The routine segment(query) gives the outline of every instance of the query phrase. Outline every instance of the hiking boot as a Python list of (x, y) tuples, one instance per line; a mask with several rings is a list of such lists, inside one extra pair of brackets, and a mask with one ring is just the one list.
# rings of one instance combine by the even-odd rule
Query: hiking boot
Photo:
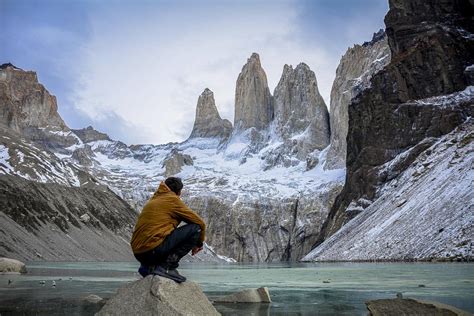
[(141, 276), (145, 278), (147, 276), (152, 273), (149, 271), (154, 270), (149, 266), (148, 266), (141, 264), (138, 270), (138, 272)]
[(152, 274), (161, 276), (175, 281), (179, 283), (186, 281), (186, 279), (184, 276), (180, 275), (176, 269), (172, 269), (170, 270), (165, 268), (161, 266), (155, 266), (157, 267), (153, 270)]

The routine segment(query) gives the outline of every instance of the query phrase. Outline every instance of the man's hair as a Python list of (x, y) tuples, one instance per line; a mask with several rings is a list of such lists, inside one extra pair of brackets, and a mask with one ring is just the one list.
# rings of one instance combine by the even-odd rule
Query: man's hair
[(165, 180), (165, 184), (169, 187), (169, 189), (178, 195), (180, 195), (183, 185), (181, 178), (175, 177), (169, 177)]

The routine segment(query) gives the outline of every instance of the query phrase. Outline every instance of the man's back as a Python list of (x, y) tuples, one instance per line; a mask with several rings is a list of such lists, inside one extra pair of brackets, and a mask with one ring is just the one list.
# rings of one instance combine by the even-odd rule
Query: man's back
[(139, 217), (132, 236), (131, 245), (134, 253), (136, 254), (145, 252), (154, 248), (161, 244), (165, 238), (178, 226), (181, 221), (198, 224), (201, 228), (201, 241), (204, 240), (205, 225), (201, 218), (186, 206), (176, 194), (172, 191), (162, 182), (153, 196), (144, 207)]

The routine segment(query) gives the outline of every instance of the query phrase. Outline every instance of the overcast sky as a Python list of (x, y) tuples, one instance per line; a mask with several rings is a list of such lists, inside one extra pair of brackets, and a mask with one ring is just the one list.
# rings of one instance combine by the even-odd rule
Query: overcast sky
[(192, 128), (198, 96), (207, 87), (213, 91), (221, 116), (233, 122), (235, 83), (242, 66), (253, 52), (258, 52), (272, 93), (280, 78), (284, 64), (296, 65), (300, 62), (306, 62), (316, 74), (319, 89), (328, 106), (331, 87), (340, 58), (350, 46), (370, 40), (374, 32), (384, 27), (383, 19), (388, 9), (387, 0), (237, 1), (134, 1), (0, 0), (0, 63), (9, 62), (23, 69), (36, 71), (41, 83), (58, 98), (59, 112), (71, 128), (80, 128), (90, 125), (128, 144), (182, 141), (188, 137)]

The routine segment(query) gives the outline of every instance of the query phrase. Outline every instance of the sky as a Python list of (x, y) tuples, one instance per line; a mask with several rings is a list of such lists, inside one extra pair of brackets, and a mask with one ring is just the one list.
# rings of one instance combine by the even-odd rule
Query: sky
[(248, 57), (254, 52), (259, 54), (272, 93), (278, 82), (285, 64), (294, 65), (304, 61), (315, 72), (320, 92), (329, 108), (331, 87), (340, 58), (349, 47), (370, 40), (374, 32), (385, 26), (383, 20), (388, 8), (388, 0), (244, 0), (240, 1), (220, 0), (187, 1), (115, 0), (0, 0), (0, 63), (10, 62), (19, 68), (36, 71), (40, 82), (58, 99), (59, 112), (70, 128), (81, 128), (91, 125), (96, 129), (108, 133), (111, 138), (130, 144), (158, 144), (185, 140), (191, 134), (198, 97), (206, 87), (212, 90), (221, 116), (233, 122), (236, 79)]

